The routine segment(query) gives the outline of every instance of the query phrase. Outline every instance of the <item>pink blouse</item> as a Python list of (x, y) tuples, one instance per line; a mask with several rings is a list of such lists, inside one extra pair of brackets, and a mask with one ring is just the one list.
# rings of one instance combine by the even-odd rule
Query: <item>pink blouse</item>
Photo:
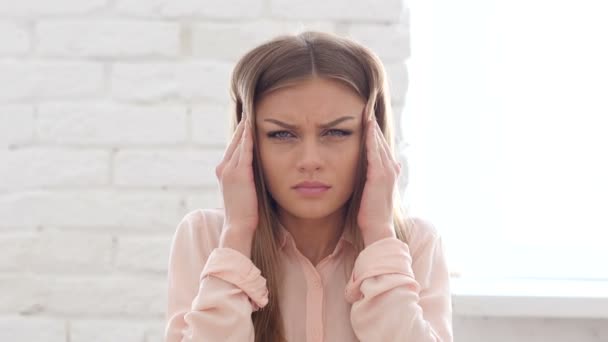
[[(452, 312), (448, 270), (441, 237), (431, 223), (416, 217), (409, 245), (395, 238), (386, 238), (370, 244), (357, 256), (352, 245), (352, 239), (346, 230), (332, 253), (315, 266), (299, 252), (290, 233), (281, 225), (281, 248), (283, 281), (279, 299), (285, 335), (288, 342), (345, 341), (404, 341), (413, 342), (436, 341), (453, 341), (452, 324)], [(165, 342), (192, 341), (254, 341), (254, 329), (250, 314), (268, 303), (268, 292), (265, 279), (249, 258), (232, 248), (218, 248), (224, 215), (221, 209), (199, 209), (186, 214), (177, 227), (170, 252), (168, 275), (168, 305)]]

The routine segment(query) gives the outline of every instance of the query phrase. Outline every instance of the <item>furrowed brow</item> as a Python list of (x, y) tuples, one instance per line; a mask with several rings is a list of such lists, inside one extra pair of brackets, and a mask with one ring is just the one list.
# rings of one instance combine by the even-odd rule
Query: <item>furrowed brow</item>
[[(344, 116), (330, 122), (322, 124), (316, 125), (320, 128), (328, 128), (337, 125), (337, 124), (347, 120), (352, 120), (356, 119), (352, 116)], [(296, 130), (298, 126), (294, 125), (293, 125), (274, 119), (265, 119), (264, 121), (270, 122), (278, 125), (288, 129)]]

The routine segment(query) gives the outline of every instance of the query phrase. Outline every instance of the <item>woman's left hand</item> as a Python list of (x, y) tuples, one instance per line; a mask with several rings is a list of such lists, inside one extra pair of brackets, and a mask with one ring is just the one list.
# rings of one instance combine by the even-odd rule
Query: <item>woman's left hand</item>
[(369, 245), (378, 240), (396, 236), (393, 221), (393, 194), (401, 169), (400, 163), (396, 162), (374, 115), (367, 122), (366, 138), (367, 168), (366, 181), (362, 195), (361, 203), (357, 219), (361, 231), (365, 246)]

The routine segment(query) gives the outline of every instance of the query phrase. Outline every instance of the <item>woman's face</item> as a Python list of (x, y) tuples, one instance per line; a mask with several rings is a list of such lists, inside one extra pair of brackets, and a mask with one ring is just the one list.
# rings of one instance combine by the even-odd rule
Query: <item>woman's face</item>
[[(279, 205), (279, 210), (285, 210), (296, 217), (312, 219), (325, 217), (342, 208), (354, 190), (356, 167), (359, 159), (362, 119), (365, 102), (353, 89), (337, 80), (321, 78), (312, 78), (274, 91), (264, 95), (255, 106), (258, 146), (261, 157), (261, 162), (268, 190)], [(305, 181), (317, 181), (329, 185), (329, 189), (320, 194), (312, 195), (303, 193), (294, 188), (299, 183)]]

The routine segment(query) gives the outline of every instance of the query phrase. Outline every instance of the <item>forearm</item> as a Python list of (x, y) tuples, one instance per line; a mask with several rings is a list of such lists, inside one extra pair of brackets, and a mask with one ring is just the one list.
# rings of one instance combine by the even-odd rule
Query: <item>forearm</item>
[(241, 253), (247, 257), (247, 258), (251, 259), (251, 252), (253, 237), (253, 230), (245, 229), (238, 227), (224, 227), (220, 238), (219, 247), (222, 248), (230, 248), (235, 250)]
[(362, 237), (364, 242), (364, 246), (366, 247), (372, 244), (377, 241), (387, 238), (392, 237), (396, 237), (394, 226), (390, 225), (384, 225), (381, 227), (370, 227), (369, 229), (361, 226)]
[(432, 281), (431, 286), (423, 289), (416, 279), (412, 267), (412, 259), (407, 244), (394, 238), (380, 240), (364, 249), (357, 258), (351, 279), (346, 290), (346, 300), (352, 303), (351, 314), (351, 322), (358, 339), (363, 342), (376, 340), (435, 342), (449, 342), (453, 341), (451, 329), (451, 299), (449, 291), (449, 277), (444, 265), (441, 249), (434, 244), (428, 246), (430, 260), (432, 261), (429, 276)]
[[(170, 342), (197, 341), (254, 341), (254, 330), (251, 318), (251, 313), (266, 305), (268, 301), (268, 292), (265, 279), (261, 275), (259, 269), (247, 258), (239, 252), (230, 248), (215, 248), (210, 256), (200, 276), (200, 283), (199, 290), (190, 307), (173, 317), (169, 325), (166, 340)], [(184, 321), (179, 321), (182, 314)]]

